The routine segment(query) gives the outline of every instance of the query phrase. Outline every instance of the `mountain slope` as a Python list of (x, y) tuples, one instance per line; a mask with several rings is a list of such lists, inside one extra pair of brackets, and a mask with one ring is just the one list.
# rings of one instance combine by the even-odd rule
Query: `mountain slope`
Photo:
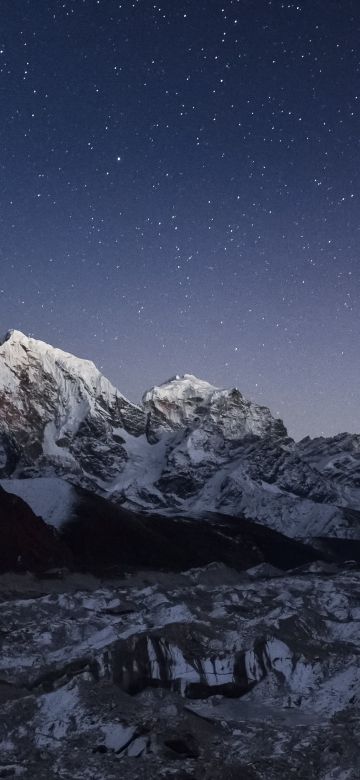
[[(8, 492), (0, 488), (0, 571), (16, 571), (46, 569), (54, 565), (69, 565), (77, 570), (114, 575), (124, 571), (142, 568), (166, 571), (179, 571), (190, 566), (202, 566), (218, 562), (239, 571), (264, 563), (283, 570), (309, 563), (320, 558), (335, 560), (337, 556), (319, 553), (309, 545), (303, 544), (241, 517), (235, 518), (209, 513), (204, 519), (185, 517), (167, 517), (160, 515), (146, 515), (129, 511), (91, 492), (72, 486), (57, 478), (37, 478), (26, 480), (6, 480)], [(26, 488), (30, 506), (15, 494)], [(48, 515), (43, 512), (47, 503), (54, 511)], [(37, 514), (41, 508), (42, 518)]]

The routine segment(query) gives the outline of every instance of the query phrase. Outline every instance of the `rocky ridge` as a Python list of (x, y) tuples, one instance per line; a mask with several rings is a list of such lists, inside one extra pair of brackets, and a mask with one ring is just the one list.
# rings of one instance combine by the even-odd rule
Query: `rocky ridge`
[(145, 393), (141, 407), (130, 403), (100, 373), (91, 362), (80, 359), (12, 330), (0, 347), (0, 477), (17, 481), (16, 490), (22, 496), (20, 479), (60, 477), (138, 511), (198, 515), (211, 511), (246, 516), (293, 537), (329, 536), (360, 539), (360, 435), (345, 434), (329, 439), (294, 441), (289, 437), (281, 420), (275, 419), (267, 408), (248, 402), (237, 389), (221, 390), (189, 374), (172, 380)]

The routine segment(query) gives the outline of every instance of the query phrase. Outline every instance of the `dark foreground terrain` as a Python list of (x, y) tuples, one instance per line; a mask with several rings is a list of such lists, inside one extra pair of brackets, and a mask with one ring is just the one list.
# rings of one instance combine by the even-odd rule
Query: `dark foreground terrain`
[(328, 563), (313, 563), (285, 572), (263, 563), (241, 573), (220, 563), (177, 573), (144, 571), (111, 581), (84, 574), (53, 572), (51, 579), (28, 574), (3, 574), (0, 578), (1, 609), (0, 614), (0, 777), (22, 777), (40, 780), (101, 780), (169, 778), (207, 780), (287, 780), (290, 776), (306, 780), (358, 780), (358, 750), (360, 735), (360, 670), (358, 641), (360, 625), (360, 570)]

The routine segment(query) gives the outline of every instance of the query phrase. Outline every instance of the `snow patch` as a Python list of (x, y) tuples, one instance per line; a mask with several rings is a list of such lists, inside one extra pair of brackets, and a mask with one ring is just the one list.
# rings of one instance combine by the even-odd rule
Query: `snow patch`
[(0, 480), (0, 484), (6, 491), (19, 497), (27, 503), (36, 515), (41, 517), (48, 523), (56, 528), (60, 528), (63, 523), (68, 520), (78, 499), (75, 488), (71, 485), (60, 478), (44, 477), (29, 479), (6, 479)]

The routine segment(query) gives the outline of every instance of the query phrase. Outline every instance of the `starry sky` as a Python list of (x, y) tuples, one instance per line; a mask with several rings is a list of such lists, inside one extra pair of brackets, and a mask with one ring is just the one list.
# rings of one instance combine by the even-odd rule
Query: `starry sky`
[(221, 386), (238, 386), (247, 397), (266, 405), (283, 418), (292, 436), (332, 435), (344, 430), (360, 432), (359, 296), (360, 164), (360, 8), (358, 0), (297, 0), (154, 0), (2, 0), (0, 12), (0, 332), (15, 328), (94, 361), (125, 395), (137, 402), (146, 388), (177, 373), (190, 372)]

